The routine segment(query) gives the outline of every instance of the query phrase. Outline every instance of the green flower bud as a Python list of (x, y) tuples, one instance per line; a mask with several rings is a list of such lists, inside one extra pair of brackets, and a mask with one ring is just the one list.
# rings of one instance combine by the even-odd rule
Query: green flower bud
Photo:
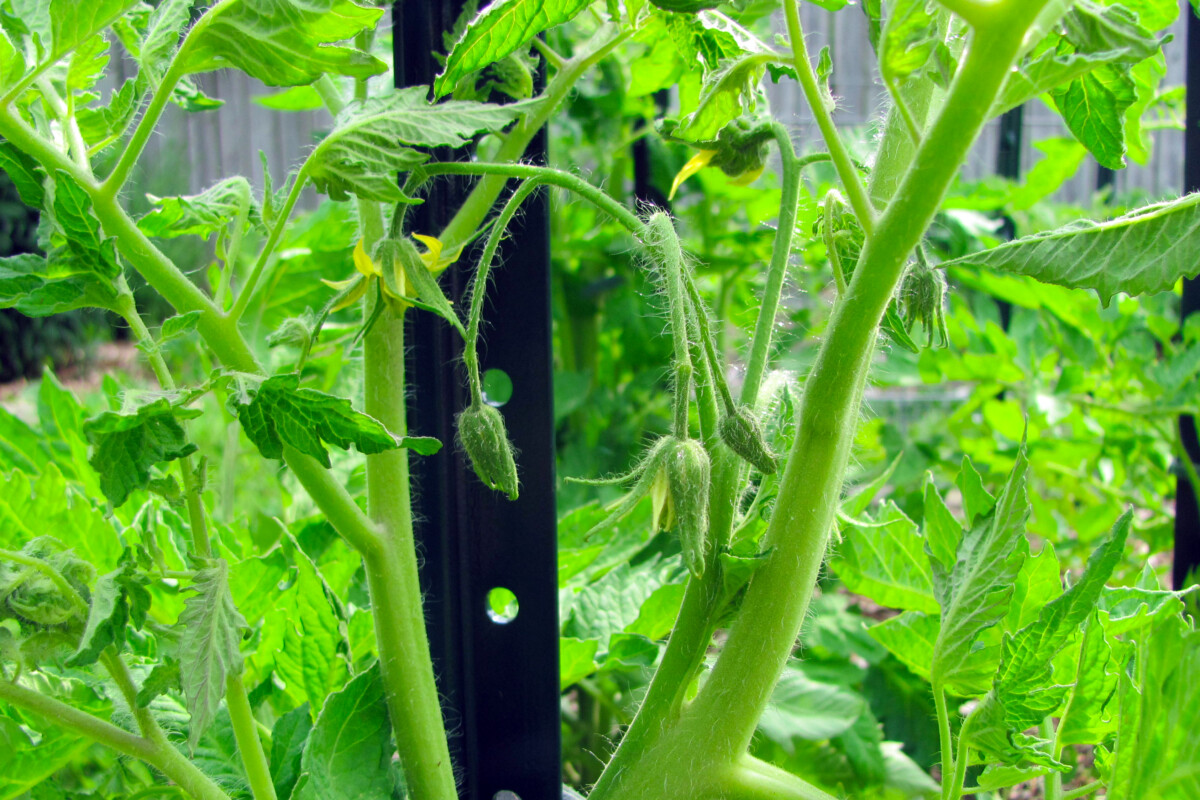
[(702, 445), (696, 440), (675, 440), (663, 455), (661, 467), (665, 471), (676, 530), (679, 536), (684, 560), (690, 572), (697, 577), (702, 576), (705, 568), (708, 546), (708, 502), (710, 482), (710, 462), (708, 454)]
[(948, 334), (946, 328), (944, 306), (947, 289), (946, 281), (941, 271), (919, 260), (911, 266), (902, 283), (900, 294), (903, 305), (903, 322), (910, 331), (916, 322), (920, 322), (926, 331), (927, 346), (933, 346), (935, 333), (943, 346), (948, 342)]
[(738, 407), (734, 413), (723, 417), (719, 424), (718, 430), (720, 438), (733, 452), (765, 475), (773, 475), (778, 469), (778, 459), (768, 448), (757, 420), (746, 408)]
[(457, 421), (459, 438), (478, 477), (490, 488), (504, 492), (511, 501), (518, 498), (518, 478), (512, 445), (509, 441), (502, 415), (496, 408), (485, 404), (473, 404), (458, 415)]

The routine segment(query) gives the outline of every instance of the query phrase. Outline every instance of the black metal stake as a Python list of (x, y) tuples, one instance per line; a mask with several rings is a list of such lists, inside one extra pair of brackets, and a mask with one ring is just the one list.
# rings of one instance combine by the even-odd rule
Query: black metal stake
[[(999, 139), (997, 152), (996, 171), (999, 176), (1014, 181), (1019, 180), (1021, 175), (1021, 160), (1023, 129), (1024, 105), (1006, 111), (1001, 117), (999, 123)], [(1008, 331), (1011, 322), (1012, 306), (1008, 301), (997, 300), (1002, 330)], [(1014, 220), (1006, 213), (1002, 219), (1001, 233), (1002, 239), (1009, 240), (1015, 238), (1016, 232)]]
[[(1180, 465), (1176, 481), (1175, 545), (1172, 580), (1176, 589), (1184, 588), (1188, 578), (1200, 565), (1200, 508), (1187, 474)], [(1186, 110), (1185, 145), (1185, 192), (1200, 191), (1200, 102), (1194, 102), (1193, 98), (1200, 97), (1200, 21), (1195, 14), (1185, 11), (1188, 17), (1188, 39), (1186, 80), (1189, 99)], [(1186, 456), (1195, 464), (1200, 463), (1200, 442), (1197, 438), (1196, 420), (1190, 415), (1182, 415), (1178, 421)], [(1200, 282), (1184, 279), (1181, 312), (1181, 324), (1194, 312), (1200, 309)]]
[[(422, 558), (421, 578), (432, 648), (462, 800), (491, 800), (505, 790), (524, 800), (561, 797), (561, 740), (559, 693), (556, 537), (548, 200), (542, 195), (527, 200), (502, 249), (485, 308), (485, 337), (480, 349), (480, 370), (501, 369), (512, 380), (512, 397), (501, 408), (518, 455), (521, 488), (519, 501), (511, 502), (479, 482), (455, 442), (455, 416), (468, 402), (459, 335), (433, 314), (413, 313), (409, 327), (410, 428), (417, 434), (436, 436), (448, 446), (432, 458), (413, 458), (418, 547)], [(462, 0), (393, 4), (396, 85), (429, 85), (440, 68), (431, 51), (442, 49), (442, 31), (450, 29), (463, 5)], [(433, 234), (447, 223), (469, 190), (469, 180), (437, 179), (410, 216), (414, 231)], [(465, 253), (441, 281), (449, 297), (462, 309), (479, 247)], [(501, 624), (489, 615), (488, 592), (500, 586), (514, 592), (519, 606), (515, 619)], [(527, 158), (544, 160), (546, 143), (544, 132), (531, 146)]]

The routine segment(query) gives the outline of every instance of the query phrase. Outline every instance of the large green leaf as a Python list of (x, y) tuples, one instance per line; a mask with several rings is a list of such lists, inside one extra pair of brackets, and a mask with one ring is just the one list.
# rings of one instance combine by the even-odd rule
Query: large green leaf
[(44, 203), (45, 191), (43, 184), (45, 176), (37, 161), (7, 141), (2, 141), (0, 145), (0, 167), (9, 177), (23, 202), (32, 208), (40, 209)]
[(301, 774), (292, 796), (293, 800), (388, 800), (397, 789), (397, 774), (392, 761), (391, 730), (379, 666), (375, 664), (367, 671), (357, 676), (340, 691), (330, 695), (320, 713), (304, 748), (301, 763)]
[(332, 131), (316, 148), (305, 163), (304, 170), (319, 190), (336, 199), (344, 199), (351, 194), (378, 201), (397, 202), (405, 198), (397, 183), (396, 173), (409, 171), (428, 159), (429, 155), (400, 145), (427, 147), (462, 147), (478, 132), (500, 130), (519, 116), (526, 107), (519, 104), (504, 106), (466, 101), (454, 101), (438, 104), (428, 103), (426, 87), (407, 87), (388, 95), (353, 104), (340, 114)]
[(67, 662), (71, 666), (86, 666), (96, 663), (102, 652), (111, 645), (121, 650), (126, 640), (127, 628), (131, 620), (140, 628), (149, 605), (149, 595), (136, 574), (132, 562), (126, 562), (117, 569), (99, 578), (91, 594), (89, 616), (77, 649)]
[(190, 588), (194, 593), (187, 598), (185, 609), (178, 620), (182, 631), (179, 647), (181, 666), (181, 682), (191, 717), (189, 740), (194, 747), (215, 716), (225, 692), (226, 677), (242, 673), (243, 660), (239, 648), (242, 630), (246, 627), (246, 622), (234, 605), (230, 592), (228, 567), (223, 559), (215, 559), (197, 573)]
[(294, 374), (272, 376), (260, 384), (251, 401), (239, 404), (237, 415), (247, 435), (265, 458), (282, 459), (285, 444), (317, 459), (328, 469), (331, 465), (325, 443), (348, 449), (352, 444), (363, 454), (374, 454), (397, 448), (403, 443), (376, 420), (353, 409), (349, 401), (308, 388), (300, 388), (300, 377)]
[(387, 65), (368, 54), (355, 49), (330, 44), (351, 38), (360, 32), (374, 27), (383, 11), (379, 8), (365, 8), (349, 0), (236, 0), (217, 6), (197, 24), (185, 43), (180, 56), (188, 72), (195, 74), (233, 66), (271, 86), (308, 85), (325, 73), (363, 78), (383, 72)]
[(1027, 460), (1022, 448), (1002, 494), (991, 512), (977, 520), (965, 534), (958, 547), (955, 564), (949, 571), (936, 559), (931, 560), (938, 599), (942, 604), (941, 625), (935, 644), (931, 672), (935, 684), (943, 684), (955, 679), (964, 669), (981, 633), (1001, 620), (1007, 612), (1013, 591), (1013, 585), (1028, 550), (1023, 528), (1031, 510), (1026, 495)]
[(1080, 645), (1075, 682), (1057, 730), (1058, 741), (1065, 745), (1080, 744), (1085, 745), (1101, 743), (1116, 727), (1116, 714), (1110, 703), (1116, 690), (1118, 679), (1118, 666), (1114, 661), (1114, 642), (1109, 640), (1098, 618), (1094, 616), (1088, 623)]
[(775, 54), (749, 54), (726, 62), (706, 75), (696, 109), (685, 118), (679, 128), (672, 132), (673, 136), (693, 142), (710, 142), (716, 140), (724, 127), (738, 118), (753, 112), (762, 99), (759, 87), (767, 65), (779, 60)]
[(300, 775), (303, 752), (313, 726), (309, 705), (305, 703), (291, 710), (277, 719), (272, 730), (271, 742), (270, 765), (277, 798), (289, 798)]
[(1104, 64), (1066, 86), (1050, 91), (1054, 103), (1070, 131), (1092, 154), (1101, 165), (1111, 169), (1122, 169), (1125, 165), (1125, 113), (1137, 100), (1136, 87), (1124, 69), (1119, 66)]
[(925, 553), (925, 542), (916, 525), (897, 507), (889, 501), (875, 521), (863, 524), (847, 523), (842, 530), (842, 540), (830, 565), (833, 570), (852, 592), (863, 595), (884, 606), (904, 610), (915, 610), (936, 614), (940, 608), (934, 597), (929, 560)]
[(84, 431), (94, 448), (90, 463), (97, 473), (105, 495), (114, 506), (122, 506), (133, 491), (147, 488), (151, 479), (151, 469), (154, 465), (185, 457), (196, 451), (197, 446), (189, 441), (180, 420), (200, 416), (200, 409), (174, 408), (169, 399), (162, 397), (141, 406), (131, 413), (105, 412), (88, 420), (84, 425)]
[(1076, 635), (1094, 609), (1106, 582), (1122, 558), (1132, 519), (1131, 512), (1126, 512), (1116, 524), (1104, 543), (1094, 551), (1080, 580), (1054, 600), (1043, 607), (1036, 621), (1004, 639), (1001, 650), (1001, 660), (992, 689), (974, 713), (972, 721), (972, 741), (991, 756), (1013, 763), (1026, 762), (1055, 767), (1055, 758), (1018, 737), (1021, 732), (1036, 725), (1059, 708), (1067, 696), (1068, 686), (1054, 675), (1053, 660)]
[(460, 79), (514, 52), (544, 30), (569, 21), (589, 5), (590, 0), (494, 0), (469, 22), (461, 38), (457, 41), (447, 58), (445, 70), (436, 78), (434, 86), (435, 96), (440, 97), (452, 92)]
[(1086, 288), (1094, 290), (1106, 306), (1118, 291), (1136, 295), (1170, 290), (1181, 277), (1195, 277), (1200, 270), (1200, 261), (1193, 256), (1200, 243), (1200, 194), (1191, 194), (1174, 201), (1144, 207), (1119, 218), (1103, 222), (1080, 221), (1058, 229), (1018, 239), (991, 249), (963, 256), (945, 263), (957, 266), (982, 267), (1029, 276), (1041, 281), (1071, 288)]
[[(883, 645), (916, 675), (929, 679), (934, 650), (940, 628), (939, 618), (915, 611), (909, 611), (871, 627), (868, 632), (871, 637)], [(974, 648), (956, 669), (952, 677), (947, 679), (945, 687), (952, 694), (964, 697), (975, 697), (986, 693), (991, 684), (1000, 656), (1000, 645), (985, 633), (982, 637), (986, 646)]]

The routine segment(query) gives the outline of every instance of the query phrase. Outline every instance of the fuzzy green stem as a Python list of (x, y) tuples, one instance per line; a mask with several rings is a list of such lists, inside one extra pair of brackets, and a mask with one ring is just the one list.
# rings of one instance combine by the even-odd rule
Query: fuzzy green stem
[(806, 387), (798, 418), (797, 435), (781, 481), (776, 507), (762, 544), (772, 552), (752, 579), (724, 649), (703, 689), (671, 730), (640, 763), (631, 764), (619, 781), (623, 797), (648, 798), (666, 793), (688, 794), (712, 779), (704, 773), (730, 763), (744, 752), (773, 688), (792, 651), (815, 585), (836, 511), (878, 327), (908, 257), (932, 219), (984, 121), (1041, 3), (1016, 8), (1004, 25), (972, 39), (941, 115), (929, 130), (901, 186), (868, 241), (845, 297), (836, 307)]
[[(149, 105), (139, 121), (130, 139), (115, 166), (100, 188), (100, 193), (108, 197), (118, 196), (138, 161), (178, 83), (186, 75), (185, 59), (180, 57), (188, 46), (186, 40), (162, 80), (156, 88)], [(200, 27), (202, 23), (197, 24), (187, 38), (190, 42), (196, 27)]]
[(110, 646), (101, 653), (100, 660), (121, 693), (135, 720), (143, 737), (148, 741), (158, 744), (167, 744), (166, 735), (148, 708), (139, 706), (137, 702), (137, 688), (129, 668), (115, 648)]
[(932, 687), (938, 723), (941, 758), (942, 792), (942, 798), (948, 797), (950, 785), (948, 779), (954, 770), (953, 751), (953, 741), (944, 688), (936, 684)]
[(496, 219), (488, 237), (471, 285), (470, 304), (463, 358), (467, 371), (472, 403), (478, 405), (483, 403), (478, 357), (478, 345), (479, 333), (488, 277), (501, 241), (521, 204), (545, 182), (544, 176), (526, 178), (507, 202)]
[(969, 761), (969, 744), (971, 737), (971, 724), (973, 720), (973, 716), (968, 716), (960, 729), (955, 759), (955, 766), (948, 796), (949, 800), (957, 800), (961, 798), (965, 782), (966, 772)]
[(89, 605), (60, 572), (51, 565), (41, 559), (29, 556), (19, 551), (0, 549), (0, 559), (23, 565), (39, 572), (52, 582), (62, 595), (68, 599), (78, 615), (86, 621), (90, 611)]
[(269, 762), (264, 751), (246, 689), (240, 674), (231, 674), (226, 677), (226, 701), (239, 753), (244, 767), (254, 800), (277, 800), (274, 785), (271, 775)]
[[(1054, 769), (1044, 777), (1044, 792), (1045, 800), (1063, 800), (1063, 794), (1062, 773)], [(1061, 753), (1061, 747), (1058, 740), (1058, 734), (1051, 717), (1047, 717), (1039, 726), (1042, 738), (1051, 742), (1051, 753), (1054, 760), (1059, 760)]]
[(864, 230), (870, 235), (873, 230), (875, 217), (874, 210), (867, 196), (864, 185), (834, 123), (825, 94), (822, 90), (804, 44), (804, 36), (799, 13), (799, 0), (784, 0), (784, 4), (789, 38), (793, 49), (794, 63), (801, 87), (822, 135), (851, 205)]
[(344, 109), (346, 102), (342, 91), (328, 74), (322, 74), (312, 85), (331, 115), (335, 117)]
[(1077, 800), (1090, 794), (1104, 787), (1103, 781), (1094, 781), (1089, 783), (1067, 791), (1062, 795), (1062, 800)]
[(751, 350), (740, 398), (743, 404), (753, 407), (768, 367), (775, 322), (792, 247), (801, 187), (801, 171), (804, 165), (797, 157), (789, 134), (783, 125), (775, 123), (772, 129), (781, 155), (783, 180), (780, 209), (769, 269), (751, 346)]
[[(367, 486), (369, 513), (381, 531), (378, 546), (363, 555), (390, 718), (405, 777), (412, 795), (423, 800), (456, 800), (457, 794), (426, 632), (413, 533), (408, 450), (399, 449), (367, 457)], [(404, 317), (386, 305), (364, 340), (365, 412), (384, 424), (394, 434), (403, 436), (406, 432)]]
[[(633, 33), (621, 33), (613, 26), (606, 24), (587, 42), (579, 48), (579, 53), (564, 64), (549, 83), (533, 110), (522, 118), (507, 136), (493, 159), (498, 162), (515, 162), (522, 157), (533, 138), (555, 114), (574, 86), (584, 73)], [(510, 176), (491, 172), (477, 183), (466, 200), (438, 237), (443, 243), (447, 252), (453, 252), (470, 240), (495, 203)]]
[(302, 170), (296, 176), (283, 206), (280, 210), (267, 240), (241, 290), (229, 315), (232, 320), (239, 320), (244, 313), (286, 227), (295, 206), (307, 181), (307, 174)]
[(647, 236), (642, 243), (653, 256), (657, 268), (661, 271), (667, 293), (670, 326), (673, 342), (676, 381), (674, 389), (674, 435), (681, 440), (689, 437), (688, 406), (693, 370), (689, 345), (687, 320), (689, 304), (684, 275), (686, 269), (682, 249), (672, 221), (668, 215), (659, 212), (651, 216), (647, 223)]
[(718, 780), (719, 796), (731, 800), (836, 800), (833, 796), (790, 773), (752, 756), (744, 756), (725, 773), (724, 780)]

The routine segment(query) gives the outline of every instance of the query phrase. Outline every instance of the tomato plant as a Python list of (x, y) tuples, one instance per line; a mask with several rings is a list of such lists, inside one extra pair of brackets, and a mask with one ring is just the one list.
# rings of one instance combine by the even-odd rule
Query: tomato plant
[[(1036, 779), (1047, 797), (1180, 798), (1197, 796), (1200, 643), (1180, 593), (1161, 589), (1150, 569), (1110, 589), (1138, 519), (1133, 509), (1109, 514), (1081, 571), (1065, 586), (1053, 545), (1032, 556), (1027, 531), (1035, 500), (1040, 521), (1077, 510), (1039, 494), (1038, 464), (1076, 464), (1053, 443), (1065, 417), (1004, 406), (1017, 381), (999, 373), (983, 417), (1007, 442), (971, 452), (1002, 482), (997, 495), (967, 457), (952, 488), (930, 475), (904, 505), (872, 503), (895, 473), (891, 469), (844, 497), (871, 368), (888, 346), (918, 355), (923, 374), (949, 378), (977, 342), (945, 305), (946, 273), (1058, 314), (1072, 343), (1115, 299), (1166, 292), (1196, 271), (1200, 197), (1172, 199), (1097, 222), (1075, 221), (982, 249), (948, 243), (955, 180), (984, 124), (1015, 105), (1045, 97), (1080, 144), (1111, 168), (1141, 144), (1143, 116), (1157, 103), (1163, 30), (1179, 12), (1165, 0), (906, 0), (865, 2), (876, 63), (892, 102), (869, 154), (835, 127), (830, 53), (807, 53), (798, 1), (781, 2), (787, 36), (772, 42), (751, 30), (765, 12), (754, 3), (615, 2), (498, 0), (461, 18), (434, 86), (391, 89), (376, 30), (383, 9), (351, 0), (224, 0), (194, 12), (191, 1), (5, 2), (0, 10), (0, 162), (28, 205), (41, 209), (40, 252), (0, 262), (0, 301), (32, 317), (100, 307), (124, 319), (159, 383), (155, 390), (109, 386), (107, 407), (85, 409), (51, 377), (40, 387), (36, 425), (3, 416), (0, 552), (0, 726), (8, 746), (5, 796), (49, 792), (47, 778), (88, 751), (100, 770), (77, 772), (61, 793), (183, 793), (199, 799), (458, 796), (428, 643), (414, 545), (410, 460), (456, 444), (409, 435), (405, 417), (405, 315), (435, 313), (462, 336), (471, 404), (459, 414), (459, 440), (480, 481), (514, 499), (522, 478), (499, 411), (484, 401), (476, 352), (498, 246), (525, 199), (549, 187), (612, 222), (666, 321), (659, 349), (642, 349), (670, 379), (643, 418), (658, 435), (625, 475), (576, 478), (619, 488), (566, 522), (564, 674), (579, 682), (610, 664), (657, 665), (604, 770), (586, 780), (592, 799), (980, 795)], [(129, 182), (168, 104), (211, 109), (192, 76), (229, 67), (327, 107), (335, 122), (276, 192), (231, 175), (197, 196), (156, 198), (149, 214), (130, 213)], [(699, 247), (664, 210), (636, 210), (578, 174), (523, 162), (532, 138), (598, 80), (617, 86), (617, 119), (640, 115), (664, 153), (685, 151), (672, 190), (720, 173), (743, 194), (737, 208), (683, 203)], [(811, 663), (893, 659), (921, 682), (913, 693), (931, 705), (940, 782), (888, 742), (852, 687), (823, 683), (793, 652), (810, 613)], [(798, 154), (787, 127), (765, 112), (765, 75), (797, 84), (822, 134), (824, 151)], [(468, 197), (442, 231), (411, 230), (408, 211), (430, 181), (449, 174), (475, 179)], [(1167, 357), (1151, 379), (1187, 409), (1197, 350), (1190, 334), (1176, 344), (1160, 323), (1147, 323)], [(777, 331), (794, 262), (821, 302), (806, 318), (818, 335)], [(813, 599), (825, 563), (848, 588), (891, 610), (868, 634), (833, 592)], [(216, 241), (208, 286), (193, 280), (158, 245), (177, 236)], [(449, 302), (437, 277), (468, 256), (478, 263), (466, 310)], [(600, 596), (644, 578), (636, 621), (601, 618)], [(135, 273), (176, 312), (151, 331), (129, 285)], [(119, 44), (139, 70), (105, 98), (96, 89)], [(575, 366), (600, 363), (585, 323), (570, 328)], [(1110, 404), (1103, 388), (1072, 376), (1069, 402)], [(306, 186), (336, 202), (309, 219), (293, 213)], [(805, 376), (780, 369), (781, 341), (804, 349)], [(261, 512), (240, 481), (280, 495), (278, 514)], [(269, 489), (261, 461), (247, 471), (243, 441), (280, 472)], [(676, 84), (679, 104), (669, 114), (645, 98)], [(476, 147), (472, 160), (439, 160), (434, 153)], [(1076, 764), (1074, 746), (1094, 747), (1094, 768)], [(550, 77), (533, 97), (538, 62)], [(778, 192), (753, 182), (773, 171)], [(321, 247), (315, 229), (342, 231)], [(989, 346), (1012, 346), (985, 328)]]

